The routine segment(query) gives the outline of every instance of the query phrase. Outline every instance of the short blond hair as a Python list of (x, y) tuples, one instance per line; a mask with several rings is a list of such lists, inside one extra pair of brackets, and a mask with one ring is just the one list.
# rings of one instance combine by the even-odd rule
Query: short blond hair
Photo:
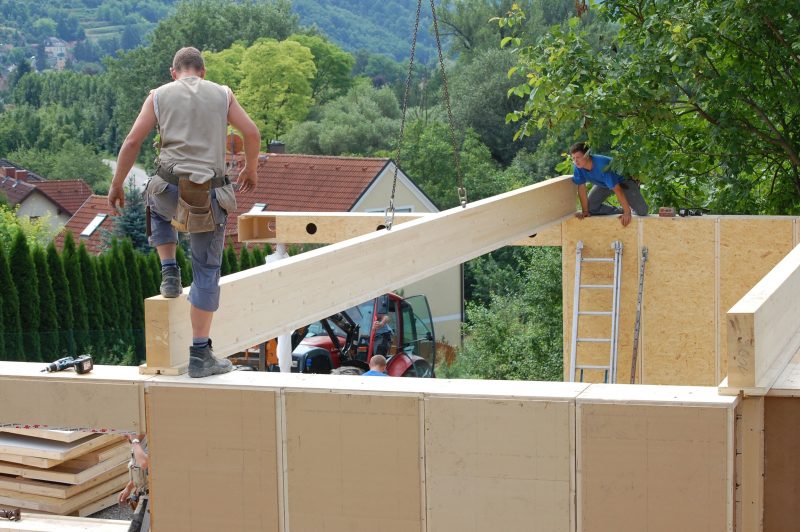
[(172, 68), (176, 71), (194, 70), (199, 71), (205, 68), (203, 58), (201, 52), (197, 49), (193, 47), (184, 47), (177, 51), (173, 59)]
[(370, 360), (369, 364), (370, 368), (385, 368), (387, 364), (386, 358), (382, 355), (377, 354), (373, 356)]

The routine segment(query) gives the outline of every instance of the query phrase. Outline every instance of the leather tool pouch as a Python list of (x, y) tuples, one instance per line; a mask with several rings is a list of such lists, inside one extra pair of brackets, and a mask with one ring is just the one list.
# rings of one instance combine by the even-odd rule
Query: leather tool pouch
[(171, 223), (178, 231), (188, 233), (195, 233), (210, 232), (215, 230), (215, 222), (211, 204), (211, 181), (199, 185), (188, 179), (180, 179), (178, 183), (178, 202), (176, 211)]

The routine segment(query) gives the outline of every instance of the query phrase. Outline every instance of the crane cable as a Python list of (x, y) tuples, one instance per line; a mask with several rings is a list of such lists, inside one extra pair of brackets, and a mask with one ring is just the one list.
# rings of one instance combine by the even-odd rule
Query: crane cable
[[(385, 227), (390, 231), (394, 222), (395, 208), (394, 204), (398, 171), (400, 164), (401, 149), (403, 140), (410, 87), (412, 77), (422, 0), (417, 0), (415, 24), (413, 33), (408, 71), (404, 89), (403, 103), (399, 136), (396, 152), (392, 189), (388, 207), (385, 212)], [(435, 6), (435, 0), (430, 0), (430, 4), (437, 47), (439, 64), (443, 83), (443, 90), (448, 116), (451, 142), (453, 149), (453, 156), (458, 182), (457, 192), (462, 209), (466, 207), (467, 199), (467, 192), (464, 186), (460, 161), (450, 100), (449, 89), (446, 74)]]

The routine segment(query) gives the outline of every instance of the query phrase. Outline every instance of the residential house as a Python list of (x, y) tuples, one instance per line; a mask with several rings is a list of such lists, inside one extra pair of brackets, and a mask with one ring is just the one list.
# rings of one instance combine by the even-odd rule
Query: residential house
[(108, 196), (90, 195), (70, 219), (55, 239), (56, 247), (62, 251), (65, 236), (67, 232), (71, 232), (77, 245), (84, 244), (88, 252), (94, 254), (99, 254), (107, 249), (107, 235), (113, 232), (117, 214), (108, 205)]
[(58, 232), (92, 193), (91, 188), (83, 180), (47, 180), (15, 166), (6, 166), (2, 169), (4, 174), (0, 179), (0, 193), (4, 194), (10, 206), (18, 206), (17, 216), (26, 216), (32, 219), (41, 218), (47, 216), (53, 235)]

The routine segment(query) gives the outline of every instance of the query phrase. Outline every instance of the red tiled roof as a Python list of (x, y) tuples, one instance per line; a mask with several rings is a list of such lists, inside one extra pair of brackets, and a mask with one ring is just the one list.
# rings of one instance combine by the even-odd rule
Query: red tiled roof
[[(89, 253), (98, 254), (106, 250), (106, 236), (107, 232), (113, 231), (117, 214), (108, 205), (106, 196), (91, 195), (76, 211), (56, 238), (55, 242), (57, 249), (62, 250), (65, 235), (67, 231), (71, 231), (77, 246), (83, 242)], [(97, 214), (108, 214), (106, 218), (90, 236), (80, 236), (81, 232), (92, 222)]]
[(36, 189), (40, 191), (61, 207), (68, 215), (73, 215), (79, 208), (92, 194), (92, 190), (83, 180), (77, 179), (75, 180), (65, 180), (43, 181), (35, 183)]
[(269, 153), (259, 156), (257, 188), (248, 194), (237, 194), (238, 212), (229, 214), (226, 235), (237, 234), (237, 218), (241, 214), (249, 211), (255, 203), (266, 203), (268, 211), (322, 211), (349, 212), (357, 201), (389, 162), (389, 158), (363, 158)]
[(0, 190), (7, 198), (9, 205), (13, 206), (18, 204), (26, 198), (35, 189), (34, 185), (21, 180), (16, 179), (3, 176), (0, 176)]

